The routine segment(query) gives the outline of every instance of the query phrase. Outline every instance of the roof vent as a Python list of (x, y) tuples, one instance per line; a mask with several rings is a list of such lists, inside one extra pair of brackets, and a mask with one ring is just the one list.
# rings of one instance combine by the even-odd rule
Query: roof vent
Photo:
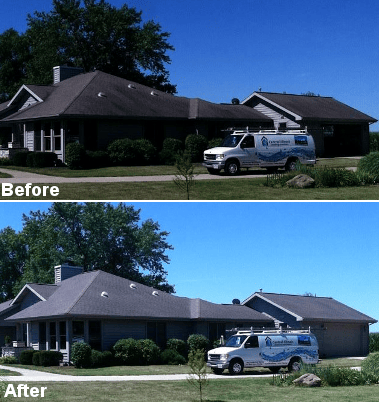
[(109, 297), (108, 293), (104, 291), (101, 293), (101, 295), (102, 297), (107, 298)]
[(241, 303), (239, 299), (233, 299), (232, 302), (232, 304), (237, 305), (241, 304)]
[(152, 90), (150, 94), (153, 96), (159, 96), (159, 94), (157, 92), (153, 91)]
[(99, 92), (98, 95), (98, 97), (105, 98), (108, 96), (103, 92)]
[(137, 288), (136, 284), (132, 283), (130, 285), (131, 290), (132, 289), (136, 289)]
[(159, 296), (159, 293), (157, 291), (153, 291), (152, 294), (154, 296)]
[(128, 84), (128, 88), (132, 89), (136, 89), (136, 86), (132, 84)]

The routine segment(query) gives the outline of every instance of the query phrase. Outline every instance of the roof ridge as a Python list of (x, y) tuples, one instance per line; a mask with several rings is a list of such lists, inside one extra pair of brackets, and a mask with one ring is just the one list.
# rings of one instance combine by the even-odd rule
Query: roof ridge
[[(60, 115), (64, 113), (80, 96), (94, 79), (99, 75), (100, 71), (98, 70), (94, 72), (92, 72), (84, 73), (83, 75), (94, 73), (93, 77), (91, 78), (77, 94), (66, 106), (59, 114)], [(79, 75), (75, 76), (70, 78), (73, 78), (78, 77)], [(65, 80), (63, 81), (59, 82), (61, 83), (67, 81)]]
[(101, 271), (97, 270), (99, 271), (93, 271), (82, 273), (81, 275), (88, 273), (96, 272), (95, 273), (95, 274), (91, 281), (89, 283), (82, 291), (77, 298), (69, 308), (68, 308), (66, 313), (69, 313), (79, 301), (83, 296), (95, 279), (99, 274)]

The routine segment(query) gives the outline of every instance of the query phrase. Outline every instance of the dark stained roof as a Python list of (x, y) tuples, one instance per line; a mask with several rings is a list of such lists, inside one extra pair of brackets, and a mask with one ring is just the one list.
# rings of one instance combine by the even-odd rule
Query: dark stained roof
[(223, 105), (215, 104), (198, 99), (192, 99), (176, 96), (99, 71), (96, 71), (75, 76), (50, 86), (24, 85), (27, 89), (43, 100), (17, 112), (8, 117), (3, 121), (14, 121), (47, 118), (59, 116), (64, 117), (78, 117), (121, 118), (178, 119), (213, 119), (258, 120), (266, 122), (271, 121), (268, 117), (247, 107), (240, 105)]
[(282, 309), (287, 311), (292, 314), (297, 316), (304, 321), (314, 321), (318, 320), (333, 321), (374, 323), (378, 321), (330, 297), (318, 297), (270, 293), (256, 293), (242, 303), (244, 304), (256, 297), (258, 297), (273, 303)]
[[(220, 305), (197, 299), (191, 299), (172, 295), (102, 271), (93, 271), (74, 276), (56, 285), (50, 285), (55, 291), (49, 296), (47, 300), (38, 302), (13, 315), (9, 320), (35, 319), (45, 317), (80, 316), (140, 319), (144, 318), (194, 320), (215, 319), (231, 321), (259, 322), (264, 323), (273, 321), (268, 317), (246, 306), (226, 305)], [(106, 292), (109, 297), (103, 297), (101, 292)], [(35, 289), (36, 285), (28, 285)], [(48, 291), (45, 287), (43, 291)]]
[(311, 119), (318, 120), (340, 121), (363, 122), (376, 122), (377, 120), (331, 97), (314, 96), (287, 94), (263, 92), (259, 93), (255, 92), (243, 102), (244, 104), (248, 102), (254, 97), (267, 99), (269, 101), (301, 117), (305, 120)]

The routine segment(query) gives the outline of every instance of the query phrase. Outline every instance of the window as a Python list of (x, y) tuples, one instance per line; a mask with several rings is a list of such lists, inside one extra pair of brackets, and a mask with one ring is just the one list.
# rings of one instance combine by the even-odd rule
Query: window
[(44, 322), (40, 322), (39, 325), (39, 349), (41, 350), (45, 350), (46, 348), (46, 323)]
[(225, 324), (219, 323), (210, 323), (209, 326), (209, 339), (212, 343), (213, 342), (220, 339), (222, 337), (220, 336), (225, 336), (225, 328), (226, 330)]
[(155, 322), (148, 322), (147, 325), (147, 338), (152, 340), (160, 347), (165, 347), (166, 343), (166, 325), (165, 323)]
[(245, 344), (245, 348), (258, 348), (259, 346), (258, 340), (258, 336), (250, 336), (246, 343)]
[(56, 334), (56, 323), (54, 322), (50, 322), (50, 326), (49, 324), (50, 330), (50, 349), (55, 349), (57, 348), (56, 341), (57, 341)]
[(59, 343), (60, 341), (59, 349), (66, 349), (66, 323), (65, 321), (61, 321), (60, 323), (59, 321)]
[(47, 151), (51, 151), (52, 144), (51, 143), (51, 136), (50, 127), (50, 123), (45, 123), (44, 128), (44, 150)]
[(61, 149), (61, 126), (60, 122), (55, 122), (53, 126), (54, 144), (54, 150), (56, 151), (60, 151)]
[(298, 343), (299, 345), (303, 345), (310, 346), (311, 344), (311, 340), (309, 336), (300, 335), (299, 337), (298, 335)]
[(100, 351), (102, 346), (101, 345), (101, 321), (89, 321), (89, 343), (92, 349), (98, 350)]
[(254, 140), (254, 136), (250, 135), (249, 135), (245, 137), (242, 142), (241, 145), (242, 148), (253, 148), (255, 147)]
[(73, 343), (78, 342), (83, 342), (84, 340), (84, 321), (73, 321), (72, 324), (72, 332), (73, 330), (72, 341)]

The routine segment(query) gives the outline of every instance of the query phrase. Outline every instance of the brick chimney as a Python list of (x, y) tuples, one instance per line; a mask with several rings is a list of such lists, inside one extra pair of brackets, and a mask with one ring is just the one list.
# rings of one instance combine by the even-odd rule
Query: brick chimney
[(65, 66), (57, 66), (53, 67), (53, 83), (55, 84), (60, 82), (64, 80), (80, 74), (83, 73), (83, 68), (76, 67), (72, 67), (64, 65)]
[(54, 267), (55, 271), (55, 284), (59, 283), (64, 280), (80, 274), (83, 273), (83, 267), (75, 266), (68, 262), (66, 262), (62, 264)]

